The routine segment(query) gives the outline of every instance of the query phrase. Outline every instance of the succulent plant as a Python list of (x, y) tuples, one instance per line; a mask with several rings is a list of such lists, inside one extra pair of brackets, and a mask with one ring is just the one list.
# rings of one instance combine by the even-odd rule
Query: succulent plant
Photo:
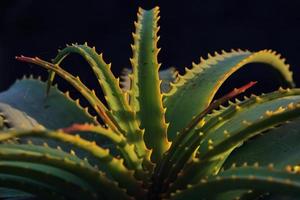
[[(59, 51), (58, 55), (50, 62), (37, 58), (21, 56), (17, 60), (38, 65), (50, 71), (47, 84), (33, 78), (25, 78), (17, 82), (7, 91), (0, 94), (1, 127), (0, 140), (0, 177), (1, 197), (8, 199), (23, 197), (30, 198), (35, 196), (45, 199), (156, 199), (212, 199), (225, 200), (238, 199), (277, 198), (284, 197), (291, 199), (300, 195), (299, 154), (300, 132), (299, 128), (300, 106), (300, 89), (290, 89), (295, 87), (289, 67), (277, 52), (269, 50), (255, 52), (236, 50), (208, 55), (207, 59), (201, 58), (199, 64), (193, 63), (191, 68), (186, 68), (186, 74), (177, 76), (175, 70), (171, 69), (160, 72), (160, 64), (157, 58), (160, 49), (157, 47), (159, 26), (159, 7), (147, 11), (139, 8), (136, 30), (133, 34), (134, 42), (132, 46), (133, 55), (131, 59), (132, 70), (128, 70), (119, 81), (110, 70), (111, 65), (105, 62), (102, 55), (86, 44), (81, 45), (73, 44)], [(257, 96), (253, 95), (239, 99), (231, 100), (256, 83), (251, 82), (233, 90), (217, 100), (213, 100), (216, 93), (227, 78), (240, 69), (254, 62), (265, 63), (280, 74), (288, 88)], [(73, 53), (81, 55), (89, 64), (97, 78), (105, 96), (106, 104), (101, 101), (94, 90), (89, 89), (81, 80), (62, 68), (61, 63), (68, 55)], [(51, 84), (57, 74), (73, 86), (88, 102), (99, 118), (92, 117), (77, 101), (72, 101), (68, 94), (64, 94)]]

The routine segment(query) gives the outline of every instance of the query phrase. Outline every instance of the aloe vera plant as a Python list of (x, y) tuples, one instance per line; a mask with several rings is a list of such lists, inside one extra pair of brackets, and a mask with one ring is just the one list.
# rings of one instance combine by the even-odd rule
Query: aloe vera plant
[[(200, 58), (200, 64), (194, 63), (191, 69), (186, 68), (186, 74), (177, 76), (174, 68), (159, 72), (160, 66), (157, 57), (160, 49), (157, 47), (159, 26), (159, 7), (147, 11), (139, 8), (138, 17), (133, 35), (134, 42), (132, 46), (133, 55), (131, 59), (132, 70), (128, 70), (119, 81), (110, 70), (111, 65), (103, 61), (103, 56), (87, 45), (72, 44), (59, 51), (51, 63), (38, 58), (19, 56), (17, 60), (35, 64), (49, 70), (48, 84), (33, 78), (25, 78), (17, 82), (7, 91), (0, 94), (1, 127), (0, 140), (0, 176), (1, 198), (11, 199), (22, 197), (28, 198), (39, 197), (45, 199), (147, 199), (151, 200), (166, 199), (208, 199), (227, 200), (236, 199), (279, 198), (283, 196), (289, 199), (297, 198), (300, 194), (299, 156), (300, 150), (299, 144), (300, 90), (295, 87), (289, 66), (275, 51), (265, 50), (255, 52), (236, 50), (208, 55), (207, 59)], [(226, 79), (238, 70), (254, 62), (265, 63), (279, 73), (288, 87), (271, 93), (231, 100), (257, 82), (251, 82), (239, 87), (219, 99), (213, 101), (214, 96)], [(79, 54), (88, 62), (97, 78), (105, 96), (106, 104), (98, 98), (95, 91), (89, 88), (76, 77), (62, 68), (61, 63), (70, 54)], [(62, 93), (52, 84), (56, 74), (75, 87), (97, 113), (97, 118), (90, 115), (87, 109), (81, 108), (78, 100), (73, 101), (67, 93)]]

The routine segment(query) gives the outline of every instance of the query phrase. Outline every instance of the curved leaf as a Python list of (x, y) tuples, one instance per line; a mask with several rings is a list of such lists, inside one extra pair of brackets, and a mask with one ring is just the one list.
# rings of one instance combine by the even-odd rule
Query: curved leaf
[(17, 190), (10, 189), (6, 188), (0, 188), (0, 199), (7, 200), (23, 200), (28, 199), (28, 200), (33, 197), (33, 195)]
[(199, 159), (209, 159), (215, 156), (222, 154), (221, 152), (225, 152), (240, 145), (240, 144), (258, 133), (273, 127), (282, 123), (288, 120), (291, 120), (297, 118), (299, 114), (299, 109), (300, 95), (295, 94), (293, 97), (293, 95), (275, 99), (259, 104), (255, 104), (252, 106), (243, 108), (239, 111), (233, 116), (222, 124), (216, 129), (207, 134), (206, 138), (205, 138), (200, 146), (199, 150)]
[(246, 142), (241, 146), (233, 151), (227, 159), (223, 167), (226, 169), (230, 167), (234, 163), (240, 165), (246, 162), (249, 164), (259, 163), (259, 165), (263, 166), (267, 166), (268, 164), (273, 163), (275, 168), (283, 169), (287, 165), (298, 165), (300, 162), (299, 154), (300, 156), (300, 119), (297, 119), (282, 125), (280, 127), (274, 128), (265, 133), (254, 138)]
[[(94, 48), (90, 48), (86, 42), (84, 45), (80, 45), (74, 44), (72, 46), (68, 46), (59, 52), (57, 56), (53, 59), (53, 63), (56, 65), (62, 62), (66, 56), (72, 53), (76, 53), (80, 55), (88, 62), (92, 69), (105, 95), (105, 98), (111, 110), (107, 115), (112, 115), (115, 119), (109, 124), (113, 130), (112, 124), (114, 124), (119, 131), (128, 136), (129, 143), (140, 141), (138, 149), (141, 153), (144, 149), (141, 144), (142, 137), (142, 133), (134, 119), (134, 115), (130, 109), (129, 105), (119, 85), (119, 80), (115, 78), (113, 74), (110, 69), (111, 64), (106, 64), (103, 59), (102, 54), (98, 54)], [(50, 78), (48, 84), (50, 85), (53, 80), (54, 76), (55, 70), (51, 70), (49, 76)], [(116, 124), (114, 120), (119, 121)]]
[(93, 156), (98, 160), (99, 164), (106, 168), (114, 179), (116, 181), (120, 184), (120, 186), (127, 189), (129, 194), (135, 195), (138, 197), (143, 197), (144, 193), (139, 182), (132, 176), (134, 172), (127, 169), (123, 164), (123, 160), (115, 158), (110, 154), (108, 149), (104, 149), (99, 146), (94, 142), (87, 141), (79, 136), (80, 135), (73, 136), (60, 131), (38, 130), (30, 130), (28, 131), (22, 130), (18, 131), (8, 131), (0, 133), (0, 141), (5, 141), (17, 137), (27, 137), (29, 136), (41, 138), (50, 138), (54, 140), (69, 143), (87, 152)]
[(0, 144), (0, 156), (1, 160), (15, 161), (19, 161), (31, 163), (37, 163), (58, 168), (69, 172), (78, 176), (93, 186), (101, 196), (107, 197), (107, 191), (112, 191), (112, 194), (109, 194), (110, 197), (115, 199), (129, 199), (128, 195), (120, 188), (115, 186), (117, 183), (112, 181), (107, 178), (105, 174), (101, 173), (98, 169), (91, 166), (84, 160), (80, 159), (74, 155), (68, 154), (59, 150), (46, 147), (40, 147), (33, 145), (16, 145), (10, 144), (6, 145)]
[(131, 169), (139, 169), (137, 172), (142, 173), (142, 170), (140, 170), (139, 167), (142, 163), (141, 164), (142, 160), (138, 158), (136, 153), (134, 150), (134, 145), (129, 145), (126, 139), (123, 135), (119, 135), (115, 133), (109, 129), (104, 128), (100, 126), (96, 126), (91, 124), (74, 124), (70, 127), (69, 127), (62, 129), (65, 132), (75, 132), (88, 131), (103, 136), (111, 141), (117, 148), (121, 153), (126, 162), (128, 168)]
[[(164, 187), (161, 187), (159, 183), (165, 178), (171, 174), (176, 175), (179, 169), (184, 165), (186, 161), (191, 155), (197, 145), (193, 147), (188, 146), (184, 145), (184, 143), (191, 133), (192, 135), (195, 133), (194, 129), (197, 129), (197, 126), (202, 119), (209, 113), (224, 103), (228, 102), (228, 100), (242, 93), (249, 88), (253, 86), (257, 82), (251, 82), (239, 88), (236, 88), (221, 98), (215, 101), (203, 111), (193, 119), (185, 129), (176, 137), (167, 153), (163, 157), (162, 159), (157, 165), (154, 172), (154, 176), (153, 185), (157, 188), (164, 190)], [(182, 158), (182, 155), (186, 155), (186, 156)], [(167, 183), (170, 181), (165, 181)]]
[[(85, 198), (92, 199), (97, 199), (97, 194), (95, 190), (94, 192), (91, 186), (90, 186), (81, 179), (72, 174), (54, 167), (39, 164), (23, 162), (15, 161), (6, 161), (0, 160), (0, 173), (10, 175), (22, 177), (27, 178), (31, 180), (41, 182), (48, 185), (52, 185), (53, 189), (48, 191), (49, 195), (53, 191), (63, 196), (68, 197), (74, 199), (81, 199)], [(68, 192), (72, 190), (74, 192)]]
[[(7, 91), (0, 93), (0, 102), (8, 104), (12, 107), (14, 107), (10, 109), (17, 109), (23, 112), (31, 118), (35, 119), (38, 123), (50, 129), (56, 129), (69, 126), (75, 123), (83, 123), (87, 122), (92, 123), (96, 123), (93, 117), (82, 108), (79, 105), (57, 89), (58, 88), (53, 87), (48, 97), (45, 96), (45, 91), (46, 85), (45, 83), (35, 79), (30, 78), (17, 81), (14, 85), (12, 85)], [(25, 124), (27, 121), (22, 118), (11, 116), (11, 123), (22, 123), (19, 121), (24, 121)], [(9, 110), (7, 114), (8, 116), (10, 111)]]
[(1, 115), (3, 119), (4, 128), (9, 129), (7, 128), (22, 129), (26, 129), (39, 128), (43, 129), (44, 127), (40, 124), (33, 118), (29, 116), (24, 112), (12, 107), (8, 104), (4, 103), (0, 103), (0, 109)]
[(244, 189), (248, 190), (255, 189), (264, 191), (269, 192), (275, 194), (283, 194), (296, 197), (300, 195), (300, 175), (288, 172), (282, 171), (277, 171), (272, 169), (256, 167), (238, 167), (240, 168), (230, 169), (225, 171), (216, 176), (211, 177), (207, 179), (202, 179), (199, 184), (193, 185), (189, 185), (187, 189), (182, 191), (178, 191), (172, 194), (171, 198), (172, 200), (189, 199), (215, 199), (216, 195), (228, 191), (240, 189)]
[(241, 51), (224, 52), (220, 55), (211, 56), (206, 60), (201, 59), (201, 64), (194, 64), (192, 69), (187, 71), (185, 75), (181, 77), (164, 99), (164, 104), (167, 108), (166, 113), (166, 121), (171, 123), (168, 129), (168, 137), (172, 140), (178, 131), (181, 131), (192, 119), (195, 116), (205, 109), (211, 102), (214, 96), (220, 87), (228, 77), (248, 63), (259, 62), (268, 64), (280, 73), (289, 86), (294, 86), (292, 76), (292, 72), (289, 71), (289, 65), (285, 64), (283, 59), (274, 52), (267, 50), (257, 52)]
[[(97, 53), (95, 48), (90, 48), (86, 43), (82, 45), (73, 44), (59, 51), (58, 55), (53, 59), (53, 63), (57, 66), (59, 64), (71, 53), (75, 53), (80, 55), (88, 62), (92, 69), (99, 83), (103, 90), (105, 97), (110, 108), (112, 112), (116, 114), (117, 119), (122, 116), (117, 116), (121, 113), (128, 110), (129, 108), (126, 102), (123, 94), (121, 89), (120, 89), (118, 81), (113, 74), (110, 69), (111, 65), (104, 62), (102, 55)], [(55, 73), (55, 71), (51, 71), (50, 74)], [(50, 78), (50, 84), (52, 81)]]
[(54, 190), (51, 185), (47, 185), (41, 182), (35, 181), (32, 180), (27, 178), (16, 176), (4, 174), (0, 174), (0, 187), (7, 187), (18, 190), (23, 191), (34, 194), (39, 197), (43, 199), (50, 200), (56, 199), (59, 200), (64, 200), (65, 198), (55, 192), (48, 192), (50, 191), (54, 191)]
[[(280, 127), (274, 128), (265, 133), (254, 138), (246, 142), (241, 146), (233, 151), (227, 159), (223, 166), (225, 170), (234, 164), (241, 165), (246, 162), (251, 165), (258, 162), (260, 166), (266, 166), (272, 163), (276, 169), (284, 169), (288, 165), (294, 166), (299, 165), (300, 161), (299, 154), (300, 156), (300, 136), (299, 119), (297, 119), (282, 125)], [(256, 197), (262, 194), (256, 191)], [(276, 199), (273, 194), (271, 199)], [(239, 194), (247, 193), (247, 191), (244, 192)], [(287, 200), (291, 198), (286, 197)], [(241, 199), (244, 200), (244, 197)]]
[(300, 110), (299, 106), (300, 99), (299, 90), (295, 89), (293, 90), (283, 90), (263, 95), (259, 97), (253, 96), (245, 101), (234, 104), (205, 118), (204, 126), (195, 129), (191, 133), (187, 134), (187, 138), (183, 140), (177, 151), (169, 161), (175, 166), (167, 172), (174, 175), (168, 177), (171, 181), (182, 168), (184, 163), (191, 157), (196, 149), (199, 153), (197, 155), (199, 162), (195, 162), (191, 161), (190, 165), (196, 165), (194, 166), (189, 166), (190, 170), (184, 169), (183, 174), (173, 185), (172, 191), (173, 190), (188, 183), (192, 183), (202, 177), (208, 175), (217, 173), (231, 151), (240, 145), (245, 141), (265, 130), (272, 128), (277, 125), (296, 118), (300, 116)]
[[(80, 80), (61, 68), (59, 65), (50, 63), (45, 61), (38, 58), (33, 58), (21, 56), (15, 58), (21, 61), (36, 64), (47, 69), (56, 73), (71, 84), (73, 86), (82, 94), (96, 111), (103, 120), (111, 129), (117, 133), (122, 133), (127, 136), (129, 144), (135, 144), (135, 149), (140, 158), (147, 160), (149, 152), (146, 147), (143, 141), (143, 134), (142, 130), (138, 127), (138, 123), (135, 119), (135, 114), (127, 109), (130, 109), (126, 102), (124, 103), (122, 99), (118, 99), (118, 95), (114, 93), (114, 90), (110, 91), (110, 87), (107, 82), (105, 85), (109, 88), (108, 93), (112, 93), (111, 94), (117, 102), (112, 102), (111, 105), (115, 110), (113, 112), (109, 111), (103, 103), (99, 99), (96, 95), (94, 91), (87, 88)], [(98, 76), (105, 76), (102, 78), (107, 78), (106, 75), (98, 75), (100, 69), (96, 65), (91, 56), (102, 64), (104, 62), (94, 50), (90, 48), (86, 45), (80, 45), (80, 47), (74, 46), (67, 48), (65, 53), (73, 52), (79, 53), (86, 57), (94, 69), (97, 69)], [(109, 73), (109, 78), (112, 74), (106, 69), (104, 74)], [(118, 124), (116, 121), (115, 116), (119, 119)], [(120, 110), (117, 109), (123, 107), (121, 108), (125, 108)], [(118, 91), (117, 86), (117, 93), (122, 91)]]

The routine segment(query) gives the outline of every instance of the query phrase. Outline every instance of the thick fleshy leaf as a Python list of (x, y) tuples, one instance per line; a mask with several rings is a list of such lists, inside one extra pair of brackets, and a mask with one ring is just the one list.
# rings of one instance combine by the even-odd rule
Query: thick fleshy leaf
[(35, 181), (34, 180), (18, 176), (16, 176), (5, 174), (1, 174), (0, 172), (0, 187), (6, 187), (18, 190), (25, 191), (28, 193), (36, 194), (34, 195), (37, 196), (42, 199), (49, 200), (55, 199), (60, 200), (64, 200), (65, 198), (54, 191), (54, 188), (51, 186), (41, 182)]
[(294, 90), (290, 92), (285, 92), (288, 96), (279, 97), (275, 99), (270, 99), (264, 102), (259, 103), (260, 99), (264, 99), (264, 97), (257, 97), (257, 101), (258, 103), (251, 105), (245, 107), (241, 106), (241, 110), (237, 110), (236, 114), (227, 120), (222, 121), (218, 126), (211, 130), (204, 139), (198, 150), (199, 152), (199, 158), (207, 159), (223, 154), (220, 152), (225, 152), (240, 145), (249, 138), (253, 136), (262, 131), (270, 129), (277, 125), (286, 122), (284, 121), (295, 119), (299, 115), (298, 110), (300, 99), (299, 90)]
[[(47, 62), (36, 57), (36, 58), (27, 57), (23, 56), (19, 56), (21, 57), (16, 57), (16, 59), (25, 62), (36, 64), (41, 66), (49, 70), (54, 71), (60, 76), (72, 85), (90, 104), (93, 109), (97, 112), (98, 116), (102, 119), (104, 123), (112, 129), (117, 130), (116, 124), (113, 121), (111, 114), (106, 107), (99, 99), (96, 95), (94, 90), (91, 90), (82, 83), (79, 77), (76, 77), (64, 70), (60, 67), (51, 63)], [(52, 85), (46, 85), (50, 87)]]
[(120, 88), (115, 84), (116, 80), (110, 70), (104, 67), (108, 67), (100, 55), (96, 53), (96, 51), (86, 45), (75, 45), (67, 47), (60, 52), (65, 52), (61, 55), (60, 53), (58, 56), (68, 55), (70, 53), (78, 53), (86, 59), (92, 67), (108, 99), (112, 97), (112, 101), (109, 104), (112, 110), (108, 110), (96, 95), (94, 91), (86, 87), (81, 81), (79, 77), (75, 77), (71, 74), (63, 69), (57, 64), (53, 64), (38, 58), (34, 58), (22, 56), (15, 58), (21, 61), (36, 64), (57, 74), (67, 81), (81, 93), (91, 105), (106, 124), (110, 128), (117, 133), (126, 135), (127, 139), (130, 144), (135, 144), (135, 149), (139, 157), (142, 159), (148, 160), (148, 156), (149, 152), (146, 147), (143, 140), (143, 131), (139, 128), (137, 120), (135, 120), (135, 113), (131, 111), (129, 106), (124, 96), (121, 95), (122, 92)]
[[(119, 120), (118, 112), (128, 111), (129, 108), (127, 107), (124, 96), (121, 89), (120, 89), (118, 80), (115, 77), (110, 69), (111, 65), (106, 63), (103, 58), (102, 54), (98, 54), (95, 48), (90, 48), (86, 43), (83, 45), (73, 44), (59, 51), (58, 55), (54, 58), (52, 62), (56, 65), (60, 64), (69, 54), (73, 53), (81, 55), (90, 65), (98, 81), (103, 90), (105, 97), (110, 108), (112, 112), (116, 112), (116, 116)], [(50, 78), (51, 74), (55, 74), (55, 71), (50, 71)], [(50, 79), (50, 83), (54, 80)]]
[(158, 162), (164, 152), (168, 149), (169, 145), (166, 134), (167, 130), (167, 125), (165, 121), (164, 111), (162, 103), (162, 98), (160, 88), (161, 81), (159, 79), (159, 72), (160, 65), (157, 58), (159, 51), (157, 44), (159, 38), (157, 34), (159, 30), (157, 23), (159, 19), (159, 8), (156, 7), (148, 11), (141, 9), (139, 9), (137, 22), (135, 23), (136, 31), (133, 35), (134, 41), (134, 45), (132, 45), (133, 55), (131, 62), (133, 71), (132, 76), (132, 85), (129, 92), (130, 96), (130, 105), (137, 114), (138, 119), (140, 122), (140, 127), (144, 129), (144, 139), (146, 146), (152, 150), (151, 158), (153, 162)]
[[(294, 166), (298, 165), (300, 162), (299, 154), (300, 156), (300, 139), (299, 118), (288, 123), (284, 124), (279, 127), (272, 129), (267, 132), (252, 139), (246, 142), (240, 147), (234, 150), (227, 159), (224, 165), (224, 169), (230, 168), (233, 164), (240, 165), (247, 163), (251, 165), (258, 162), (260, 166), (266, 166), (273, 162), (275, 168), (280, 169), (284, 169), (287, 165)], [(256, 191), (256, 197), (262, 194)], [(239, 194), (243, 194), (247, 195), (247, 190), (242, 193)], [(273, 194), (271, 199), (276, 199)], [(284, 198), (288, 200), (292, 198), (286, 197)]]
[(29, 199), (34, 197), (34, 196), (24, 192), (16, 190), (5, 188), (0, 188), (0, 199), (5, 200), (31, 200)]
[(12, 128), (17, 129), (21, 129), (44, 128), (41, 124), (40, 124), (33, 118), (28, 115), (24, 112), (15, 108), (14, 108), (8, 104), (4, 103), (0, 103), (0, 108), (1, 116), (3, 119), (3, 127), (0, 128), (3, 129), (7, 129)]
[[(199, 123), (207, 114), (212, 112), (215, 109), (219, 108), (219, 106), (227, 102), (231, 99), (244, 92), (249, 88), (256, 84), (256, 82), (251, 82), (239, 88), (236, 88), (211, 104), (203, 111), (193, 119), (185, 129), (176, 137), (167, 153), (163, 156), (162, 160), (158, 163), (155, 169), (153, 183), (154, 187), (163, 190), (165, 188), (161, 186), (159, 182), (162, 182), (165, 178), (168, 179), (170, 175), (175, 176), (180, 169), (191, 156), (193, 150), (197, 145), (192, 148), (192, 147), (184, 145), (184, 141), (189, 138), (189, 134), (195, 133), (194, 129), (196, 128)], [(169, 183), (169, 180), (164, 182)]]
[[(13, 123), (21, 124), (23, 122), (25, 126), (27, 120), (18, 113), (18, 117), (13, 116), (12, 112), (9, 110), (16, 109), (22, 112), (28, 116), (33, 119), (38, 123), (49, 129), (56, 129), (69, 126), (75, 123), (83, 123), (87, 122), (92, 123), (96, 123), (95, 119), (85, 110), (81, 108), (79, 104), (72, 100), (66, 95), (59, 91), (56, 87), (52, 87), (51, 92), (48, 97), (46, 97), (45, 90), (46, 84), (39, 80), (30, 78), (28, 79), (18, 80), (15, 84), (10, 87), (7, 91), (0, 93), (0, 102), (5, 103), (11, 106), (13, 108), (7, 107), (6, 111), (3, 111), (8, 118), (7, 120), (11, 120), (12, 126), (16, 126), (18, 125)], [(34, 125), (28, 128), (36, 127)], [(32, 120), (29, 121), (33, 124)]]
[(253, 164), (257, 162), (262, 166), (267, 166), (270, 162), (274, 164), (276, 168), (282, 169), (287, 165), (298, 165), (300, 162), (299, 154), (300, 156), (300, 119), (296, 119), (280, 126), (281, 127), (274, 128), (265, 133), (254, 138), (246, 142), (240, 147), (234, 150), (227, 159), (223, 167), (228, 169), (234, 162), (238, 165), (246, 162), (249, 164)]
[[(96, 126), (91, 124), (73, 124), (72, 126), (62, 129), (65, 132), (80, 132), (84, 131), (93, 132), (94, 134), (102, 136), (106, 138), (115, 145), (115, 147), (119, 150), (125, 161), (128, 168), (131, 169), (139, 169), (139, 165), (141, 165), (141, 160), (138, 158), (136, 153), (134, 149), (134, 145), (129, 145), (126, 139), (123, 135), (119, 135), (115, 133), (109, 129), (104, 128), (100, 126)], [(141, 169), (136, 171), (138, 173), (142, 173)]]
[(187, 71), (185, 75), (180, 77), (178, 82), (174, 84), (172, 90), (164, 97), (164, 104), (167, 108), (166, 113), (166, 121), (171, 123), (168, 129), (168, 138), (173, 139), (177, 132), (182, 130), (192, 119), (196, 115), (203, 111), (211, 102), (214, 96), (226, 79), (239, 69), (248, 65), (245, 64), (259, 62), (268, 64), (282, 75), (283, 78), (290, 87), (294, 86), (292, 76), (292, 72), (289, 71), (289, 65), (285, 64), (284, 59), (281, 59), (276, 53), (269, 50), (257, 51), (259, 52), (239, 51), (225, 52), (211, 56), (206, 60), (201, 59), (200, 64), (193, 64), (193, 68)]
[[(45, 165), (24, 162), (14, 161), (6, 161), (0, 160), (0, 173), (4, 173), (8, 175), (18, 176), (30, 179), (34, 181), (42, 182), (42, 183), (53, 186), (53, 190), (48, 190), (49, 194), (53, 191), (63, 196), (78, 200), (84, 198), (93, 199), (97, 199), (97, 194), (95, 190), (85, 182), (81, 179), (75, 175), (63, 170)], [(71, 193), (68, 191), (73, 191)]]
[(35, 145), (6, 144), (0, 144), (0, 159), (8, 161), (18, 162), (37, 163), (42, 165), (55, 167), (68, 172), (74, 174), (94, 187), (94, 188), (100, 196), (107, 197), (107, 192), (108, 190), (113, 192), (113, 194), (109, 194), (110, 197), (118, 199), (128, 199), (128, 197), (123, 190), (118, 187), (116, 187), (117, 183), (109, 180), (107, 176), (99, 171), (96, 167), (89, 166), (88, 160), (83, 160), (79, 158), (75, 155), (64, 152), (60, 149), (55, 149), (47, 147), (42, 147)]
[(10, 139), (18, 137), (19, 138), (31, 136), (32, 137), (51, 139), (61, 142), (68, 143), (88, 153), (92, 156), (98, 160), (98, 164), (103, 167), (106, 168), (115, 181), (119, 183), (120, 187), (126, 188), (129, 194), (134, 195), (138, 197), (143, 197), (144, 193), (139, 182), (133, 177), (133, 171), (127, 169), (125, 165), (123, 164), (123, 160), (113, 157), (110, 153), (108, 149), (105, 149), (99, 146), (94, 142), (89, 141), (82, 138), (78, 135), (70, 135), (65, 133), (61, 131), (37, 130), (23, 130), (15, 131), (11, 130), (11, 131), (0, 132), (0, 141), (6, 141)]
[(231, 105), (227, 108), (223, 108), (222, 110), (207, 117), (204, 121), (203, 126), (194, 130), (183, 139), (177, 154), (174, 154), (173, 158), (169, 159), (173, 164), (178, 163), (168, 172), (171, 176), (172, 171), (176, 172), (168, 179), (172, 180), (172, 176), (175, 177), (183, 165), (193, 154), (196, 150), (200, 153), (196, 155), (200, 161), (191, 163), (189, 169), (184, 169), (180, 178), (173, 186), (173, 190), (188, 183), (192, 183), (202, 177), (212, 174), (216, 174), (220, 169), (223, 163), (232, 150), (234, 149), (250, 138), (266, 130), (285, 122), (285, 121), (294, 119), (300, 116), (300, 94), (299, 96), (300, 90), (296, 89), (292, 90), (282, 90), (257, 97), (258, 96), (253, 96), (247, 100)]
[[(128, 120), (133, 118), (132, 114), (130, 110), (129, 106), (121, 89), (119, 86), (119, 82), (110, 70), (111, 64), (107, 64), (104, 60), (102, 54), (98, 54), (95, 48), (90, 48), (87, 44), (81, 45), (74, 44), (63, 49), (59, 51), (58, 55), (53, 59), (53, 63), (57, 66), (70, 54), (73, 53), (81, 55), (90, 65), (104, 93), (106, 101), (110, 108), (112, 114), (117, 121), (122, 122), (128, 122)], [(55, 72), (53, 69), (50, 73), (50, 78), (48, 84), (48, 88), (53, 80), (53, 76)], [(114, 124), (119, 127), (119, 131), (127, 131), (125, 130), (120, 130), (120, 128), (123, 129), (125, 125), (123, 123)], [(127, 134), (126, 132), (123, 134)]]
[(172, 194), (171, 199), (175, 200), (186, 199), (207, 199), (214, 200), (218, 194), (225, 192), (239, 189), (243, 189), (250, 190), (254, 189), (260, 190), (274, 194), (283, 194), (288, 196), (292, 196), (296, 197), (300, 195), (300, 175), (290, 172), (282, 171), (278, 171), (271, 168), (253, 167), (237, 167), (239, 168), (230, 169), (223, 172), (216, 176), (211, 177), (207, 179), (202, 179), (198, 184), (194, 185), (189, 185), (187, 189), (182, 191), (178, 191)]

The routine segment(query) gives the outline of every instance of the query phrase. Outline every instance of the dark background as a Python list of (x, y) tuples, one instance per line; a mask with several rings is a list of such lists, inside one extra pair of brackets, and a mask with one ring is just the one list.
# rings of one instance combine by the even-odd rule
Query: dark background
[[(149, 3), (141, 0), (102, 0), (69, 1), (63, 0), (0, 0), (0, 90), (6, 89), (13, 83), (16, 78), (20, 78), (24, 74), (42, 74), (45, 78), (46, 72), (39, 67), (14, 61), (14, 56), (22, 54), (30, 56), (37, 56), (49, 60), (55, 56), (58, 48), (62, 48), (68, 43), (76, 42), (81, 43), (86, 42), (97, 47), (98, 52), (104, 52), (104, 57), (107, 62), (112, 62), (112, 67), (115, 74), (119, 75), (122, 68), (130, 66), (129, 59), (131, 55), (130, 43), (132, 43), (131, 32), (134, 31), (133, 22), (136, 18), (136, 13), (138, 6), (149, 9), (155, 5), (161, 6), (160, 34), (161, 38), (159, 44), (162, 49), (159, 59), (163, 64), (163, 69), (173, 65), (183, 71), (184, 67), (189, 67), (192, 61), (198, 62), (200, 56), (205, 56), (210, 53), (224, 49), (238, 48), (252, 50), (273, 49), (281, 53), (291, 65), (297, 85), (300, 86), (300, 56), (300, 1), (295, 0), (277, 1), (259, 0), (255, 1), (235, 0), (231, 1), (227, 0), (162, 1)], [(274, 73), (262, 64), (253, 64), (248, 68), (240, 71), (226, 82), (221, 93), (252, 80), (260, 81), (251, 92), (267, 92), (278, 88), (279, 84)], [(91, 72), (81, 58), (73, 55), (65, 63), (66, 69), (71, 70), (75, 74), (79, 74), (90, 87), (97, 87)], [(59, 86), (64, 90), (69, 89), (63, 80), (58, 80)]]

